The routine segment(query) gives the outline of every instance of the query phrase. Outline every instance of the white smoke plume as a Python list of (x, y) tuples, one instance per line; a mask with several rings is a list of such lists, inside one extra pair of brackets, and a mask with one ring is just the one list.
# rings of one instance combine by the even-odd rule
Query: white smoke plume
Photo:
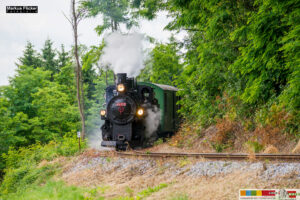
[(137, 33), (129, 34), (125, 35), (117, 32), (114, 32), (105, 38), (106, 45), (103, 50), (104, 53), (101, 57), (100, 62), (105, 65), (107, 65), (113, 70), (115, 74), (118, 73), (126, 73), (130, 77), (134, 76), (134, 77), (138, 76), (140, 72), (144, 67), (143, 60), (144, 62), (143, 47), (144, 35)]
[(155, 106), (154, 109), (147, 109), (147, 115), (145, 119), (146, 133), (146, 138), (150, 138), (157, 130), (160, 123), (161, 115), (161, 113), (159, 109)]
[(88, 135), (87, 133), (88, 143), (89, 148), (90, 148), (103, 151), (108, 151), (112, 149), (108, 147), (103, 147), (101, 146), (102, 138), (102, 134), (101, 130), (95, 130), (90, 133)]
[(103, 151), (107, 150), (111, 150), (112, 149), (107, 147), (103, 147), (101, 146), (102, 138), (102, 132), (100, 128), (103, 124), (103, 121), (98, 117), (93, 116), (94, 121), (93, 119), (92, 123), (87, 123), (87, 127), (91, 127), (91, 131), (90, 129), (87, 133), (87, 140), (89, 148), (95, 149), (98, 150), (103, 150)]
[(91, 148), (100, 150), (101, 149), (102, 135), (100, 130), (95, 131), (97, 130), (90, 132), (92, 133), (87, 134), (88, 140), (88, 146)]

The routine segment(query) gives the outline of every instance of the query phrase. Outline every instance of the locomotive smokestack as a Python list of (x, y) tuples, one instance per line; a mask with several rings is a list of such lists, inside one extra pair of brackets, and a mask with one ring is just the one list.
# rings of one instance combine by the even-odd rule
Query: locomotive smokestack
[(122, 83), (122, 84), (126, 83), (126, 79), (127, 75), (126, 73), (118, 73), (117, 76), (117, 85)]

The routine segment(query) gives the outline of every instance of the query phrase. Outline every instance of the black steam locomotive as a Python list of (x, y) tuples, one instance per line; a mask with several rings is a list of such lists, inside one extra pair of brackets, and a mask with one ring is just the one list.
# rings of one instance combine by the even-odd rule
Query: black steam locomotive
[(129, 145), (132, 147), (141, 146), (146, 146), (150, 145), (159, 137), (163, 137), (171, 134), (175, 132), (178, 126), (179, 121), (177, 113), (178, 107), (176, 104), (177, 100), (176, 91), (178, 90), (172, 86), (141, 82), (137, 83), (134, 78), (128, 78), (126, 73), (117, 74), (116, 85), (107, 86), (105, 95), (106, 99), (106, 108), (100, 111), (101, 119), (105, 121), (101, 128), (102, 132), (102, 141), (101, 146), (114, 147), (118, 150), (126, 150)]

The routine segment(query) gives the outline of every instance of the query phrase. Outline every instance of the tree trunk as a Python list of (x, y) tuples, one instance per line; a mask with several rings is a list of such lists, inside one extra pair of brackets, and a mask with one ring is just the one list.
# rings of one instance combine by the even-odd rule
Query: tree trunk
[(81, 66), (80, 68), (80, 80), (79, 78), (80, 82), (81, 96), (80, 95), (81, 99), (80, 98), (81, 102), (81, 108), (80, 106), (81, 110), (81, 114), (82, 128), (82, 137), (84, 140), (85, 136), (85, 121), (84, 106), (84, 89), (83, 80)]
[(74, 54), (76, 62), (76, 79), (77, 97), (77, 101), (81, 119), (81, 132), (83, 140), (85, 137), (85, 118), (84, 114), (83, 95), (84, 97), (83, 90), (82, 82), (81, 69), (81, 65), (79, 60), (78, 49), (78, 25), (79, 21), (78, 17), (78, 13), (76, 13), (75, 2), (75, 0), (73, 0), (71, 1), (72, 7), (72, 21), (74, 40)]

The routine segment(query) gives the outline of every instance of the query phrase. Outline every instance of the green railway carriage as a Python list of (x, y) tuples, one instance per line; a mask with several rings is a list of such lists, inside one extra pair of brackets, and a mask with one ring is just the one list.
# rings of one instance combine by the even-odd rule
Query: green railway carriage
[(176, 96), (177, 88), (169, 85), (157, 84), (156, 83), (138, 82), (138, 85), (144, 85), (149, 86), (154, 89), (154, 96), (158, 101), (160, 111), (161, 115), (160, 123), (159, 132), (163, 134), (174, 133), (177, 129), (179, 125), (179, 117), (177, 113), (179, 107), (177, 104), (178, 96)]

